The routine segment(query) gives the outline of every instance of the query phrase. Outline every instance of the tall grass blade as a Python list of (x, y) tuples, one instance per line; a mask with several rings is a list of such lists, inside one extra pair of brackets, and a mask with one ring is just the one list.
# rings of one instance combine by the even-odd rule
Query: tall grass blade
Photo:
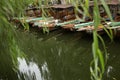
[[(106, 0), (100, 0), (102, 4), (105, 9), (105, 10), (108, 15), (108, 16), (113, 23), (113, 19), (109, 8), (106, 2), (104, 1)], [(113, 37), (113, 33), (111, 29), (109, 30), (110, 32), (109, 34), (107, 30), (107, 33), (112, 41)], [(105, 31), (106, 31), (106, 30), (105, 29)]]

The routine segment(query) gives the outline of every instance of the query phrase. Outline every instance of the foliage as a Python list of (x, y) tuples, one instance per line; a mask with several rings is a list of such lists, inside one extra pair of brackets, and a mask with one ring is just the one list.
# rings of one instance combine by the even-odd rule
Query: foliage
[[(93, 0), (94, 3), (93, 6), (94, 4), (93, 15), (94, 26), (95, 30), (93, 32), (93, 42), (92, 46), (93, 60), (90, 65), (91, 79), (94, 80), (101, 80), (104, 78), (102, 77), (105, 71), (105, 65), (107, 61), (107, 58), (106, 60), (107, 56), (107, 52), (105, 48), (105, 44), (104, 41), (101, 36), (97, 33), (97, 29), (100, 24), (101, 26), (101, 18), (100, 16), (98, 0), (97, 0)], [(76, 10), (80, 11), (81, 12), (78, 8), (77, 6), (80, 4), (81, 6), (82, 4), (83, 11), (84, 12), (82, 12), (84, 16), (83, 18), (84, 20), (86, 16), (92, 17), (89, 15), (89, 0), (84, 0), (82, 3), (82, 0), (78, 1), (80, 2), (76, 1), (70, 0), (70, 4), (71, 3), (75, 6)], [(108, 5), (107, 7), (107, 2), (106, 4), (105, 0), (100, 0), (99, 1), (101, 1), (102, 4), (105, 10), (111, 21), (113, 21), (113, 19), (112, 19), (110, 11)], [(104, 52), (105, 54), (102, 54), (104, 53), (100, 50), (99, 45), (99, 39), (100, 39), (103, 45), (105, 51)], [(113, 38), (113, 35), (111, 30), (109, 31), (105, 29), (106, 32), (112, 41)], [(106, 55), (106, 56), (105, 58), (104, 56)]]
[[(9, 20), (13, 17), (23, 16), (24, 14), (24, 10), (27, 6), (25, 5), (28, 5), (32, 3), (36, 5), (38, 3), (41, 8), (42, 6), (43, 1), (41, 0), (3, 0), (1, 1), (0, 2), (0, 6), (1, 4), (0, 11), (0, 38), (1, 36), (0, 43), (0, 48), (3, 50), (0, 50), (0, 54), (6, 54), (10, 56), (11, 56), (11, 60), (12, 60), (14, 65), (16, 66), (17, 56), (21, 56), (19, 55), (24, 54), (20, 50), (16, 43), (15, 38), (15, 32), (12, 24), (9, 23)], [(103, 39), (98, 35), (97, 31), (97, 27), (101, 24), (101, 20), (98, 5), (98, 0), (93, 0), (94, 2), (94, 11), (93, 9), (94, 16), (93, 21), (94, 19), (94, 25), (95, 29), (93, 33), (93, 42), (92, 46), (93, 54), (93, 61), (92, 61), (90, 66), (91, 78), (93, 80), (102, 80), (102, 75), (104, 74), (105, 68), (105, 60), (103, 56), (104, 56), (102, 52), (99, 47), (99, 38), (102, 41), (104, 48), (105, 46)], [(71, 0), (66, 0), (66, 3), (70, 3), (74, 5), (76, 10), (80, 12), (85, 15), (84, 16), (83, 18), (84, 20), (85, 16), (90, 16), (89, 13), (89, 0)], [(102, 3), (107, 13), (111, 20), (112, 20), (112, 18), (110, 12), (110, 11), (104, 0), (101, 0)], [(112, 33), (112, 31), (110, 31), (110, 34), (106, 29), (106, 31), (111, 39), (113, 38)], [(79, 10), (78, 5), (82, 5), (83, 11)], [(49, 5), (47, 4), (49, 0), (45, 0), (46, 5)], [(44, 10), (42, 7), (42, 11), (44, 12)]]
[[(0, 79), (2, 75), (6, 77), (2, 79), (6, 79), (7, 76), (10, 76), (8, 75), (7, 74), (7, 69), (4, 69), (7, 68), (3, 66), (7, 66), (8, 68), (8, 69), (12, 69), (11, 72), (11, 76), (12, 74), (17, 75), (13, 72), (16, 70), (17, 70), (17, 63), (18, 65), (17, 58), (18, 56), (23, 57), (24, 54), (23, 53), (19, 48), (17, 44), (16, 43), (15, 39), (16, 35), (14, 27), (9, 21), (11, 18), (11, 17), (18, 16), (23, 13), (20, 12), (23, 12), (23, 7), (25, 7), (25, 5), (31, 3), (30, 0), (26, 0), (28, 1), (24, 0), (19, 1), (17, 0), (4, 0), (0, 1), (0, 6), (1, 4), (0, 11), (0, 20), (1, 18), (0, 23), (0, 50), (1, 48), (0, 53), (0, 58), (1, 62), (0, 62), (2, 69), (2, 70), (0, 68), (0, 71), (5, 71), (3, 72), (5, 73), (0, 72)], [(17, 78), (15, 79), (17, 80)], [(2, 62), (3, 61), (5, 62)], [(10, 64), (7, 64), (8, 63)]]

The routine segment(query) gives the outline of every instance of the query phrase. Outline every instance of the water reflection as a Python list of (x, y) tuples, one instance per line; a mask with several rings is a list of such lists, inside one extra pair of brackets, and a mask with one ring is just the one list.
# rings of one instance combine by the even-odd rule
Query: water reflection
[[(67, 32), (69, 33), (59, 33), (61, 34), (57, 33), (51, 33), (48, 35), (40, 35), (38, 40), (34, 36), (36, 35), (33, 35), (25, 33), (20, 33), (20, 38), (23, 40), (20, 40), (19, 45), (20, 46), (22, 51), (24, 51), (29, 59), (30, 62), (31, 58), (39, 67), (40, 72), (41, 74), (41, 78), (44, 80), (86, 80), (90, 79), (89, 66), (89, 64), (91, 60), (91, 52), (90, 54), (91, 48), (90, 49), (91, 42), (92, 40), (85, 39), (81, 39), (81, 34), (71, 33)], [(59, 35), (59, 36), (55, 36), (55, 35)], [(41, 39), (42, 37), (42, 41)], [(24, 49), (23, 47), (24, 45)], [(86, 55), (87, 53), (87, 57)]]
[[(30, 33), (18, 31), (17, 33), (18, 35), (18, 44), (20, 48), (27, 56), (27, 60), (19, 57), (18, 60), (19, 65), (18, 66), (18, 72), (19, 76), (14, 74), (13, 76), (13, 71), (11, 70), (13, 66), (9, 63), (11, 62), (12, 63), (9, 58), (5, 58), (6, 56), (8, 57), (8, 55), (0, 55), (0, 61), (3, 61), (3, 67), (0, 62), (0, 73), (3, 75), (0, 75), (1, 76), (0, 79), (7, 80), (18, 80), (18, 78), (15, 78), (15, 76), (19, 77), (19, 79), (20, 80), (90, 80), (90, 72), (89, 70), (90, 62), (92, 58), (92, 53), (91, 48), (92, 40), (91, 36), (86, 36), (85, 34), (83, 37), (81, 33), (57, 32), (52, 32), (48, 35), (44, 35), (40, 33), (36, 36), (36, 34), (32, 33), (33, 34)], [(108, 63), (106, 65), (106, 71), (104, 75), (104, 79), (102, 80), (119, 80), (120, 78), (120, 67), (119, 69), (120, 63), (120, 50), (119, 52), (120, 42), (118, 41), (117, 41), (113, 43), (108, 43), (110, 42), (109, 39), (105, 39), (109, 55)], [(9, 64), (11, 66), (7, 67)], [(5, 64), (7, 65), (6, 67)], [(4, 75), (3, 73), (4, 71)]]
[(107, 73), (107, 77), (110, 77), (110, 73), (112, 72), (113, 68), (112, 66), (108, 66)]
[[(18, 60), (19, 66), (18, 64), (18, 69), (20, 73), (18, 76), (19, 78), (19, 80), (22, 80), (23, 77), (25, 80), (43, 80), (41, 74), (41, 73), (37, 64), (33, 62), (29, 62), (28, 64), (24, 58), (19, 58), (18, 56)], [(22, 74), (22, 79), (21, 77)]]

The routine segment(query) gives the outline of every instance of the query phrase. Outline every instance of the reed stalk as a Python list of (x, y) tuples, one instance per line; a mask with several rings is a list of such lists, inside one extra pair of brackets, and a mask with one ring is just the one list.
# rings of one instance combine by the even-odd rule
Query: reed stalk
[[(0, 6), (1, 4), (0, 11), (0, 29), (0, 37), (4, 38), (4, 40), (2, 39), (0, 39), (0, 44), (3, 44), (4, 42), (4, 45), (2, 45), (0, 47), (2, 48), (2, 52), (0, 49), (0, 53), (3, 53), (8, 54), (12, 56), (13, 63), (15, 66), (16, 61), (16, 57), (21, 54), (18, 53), (22, 53), (16, 43), (15, 39), (13, 25), (8, 21), (13, 17), (22, 17), (24, 14), (24, 10), (27, 6), (25, 5), (34, 4), (39, 4), (39, 7), (42, 7), (43, 3), (43, 1), (45, 1), (45, 5), (48, 5), (49, 0), (3, 0), (1, 1), (0, 2)], [(101, 80), (103, 79), (103, 75), (105, 71), (105, 68), (106, 60), (102, 51), (100, 50), (99, 45), (99, 39), (100, 39), (102, 43), (106, 53), (107, 53), (106, 48), (105, 50), (105, 45), (104, 41), (97, 32), (97, 29), (100, 24), (101, 24), (101, 19), (98, 4), (98, 0), (92, 0), (94, 1), (94, 5), (93, 12), (94, 17), (93, 18), (95, 31), (94, 29), (93, 34), (93, 42), (92, 46), (93, 60), (90, 65), (91, 80)], [(66, 4), (70, 4), (74, 5), (76, 11), (75, 12), (79, 11), (80, 12), (83, 14), (84, 14), (83, 21), (87, 15), (88, 16), (90, 17), (89, 8), (89, 0), (58, 0), (59, 3)], [(111, 15), (110, 11), (105, 1), (104, 0), (100, 0), (106, 11), (108, 15), (111, 20), (112, 21), (113, 21)], [(113, 36), (112, 31), (106, 31), (112, 41)], [(81, 11), (78, 7), (78, 5), (81, 5), (83, 9), (83, 11)], [(44, 11), (43, 17), (47, 16), (46, 15), (44, 8), (42, 8), (43, 13)], [(5, 45), (9, 47), (8, 48), (7, 53), (5, 48), (4, 47), (4, 46)], [(5, 38), (2, 36), (6, 36)], [(50, 0), (53, 1), (55, 0)]]

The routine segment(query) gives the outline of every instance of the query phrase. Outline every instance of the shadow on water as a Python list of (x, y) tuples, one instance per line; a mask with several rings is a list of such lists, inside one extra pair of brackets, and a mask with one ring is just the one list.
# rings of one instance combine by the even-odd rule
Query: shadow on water
[[(89, 79), (90, 75), (89, 70), (89, 64), (91, 60), (90, 56), (91, 54), (91, 44), (92, 40), (84, 39), (81, 38), (81, 33), (73, 33), (61, 31), (57, 32), (53, 32), (49, 34), (47, 34), (41, 35), (41, 33), (37, 33), (39, 34), (35, 36), (36, 35), (30, 34), (25, 32), (25, 33), (18, 32), (18, 36), (20, 34), (19, 38), (20, 36), (21, 40), (19, 42), (20, 44), (18, 45), (23, 46), (25, 46), (20, 48), (28, 55), (29, 61), (34, 61), (39, 67), (41, 71), (40, 71), (42, 75), (43, 80), (47, 79), (48, 80), (74, 80), (85, 79)], [(43, 65), (46, 65), (48, 69), (46, 70), (48, 71), (43, 71), (42, 68)], [(86, 44), (88, 45), (83, 45)], [(36, 38), (37, 36), (37, 40)], [(81, 42), (82, 40), (82, 44)], [(87, 76), (89, 77), (86, 77)]]
[[(18, 69), (18, 76), (17, 76), (19, 80), (90, 80), (90, 72), (89, 70), (90, 62), (92, 59), (92, 50), (91, 52), (92, 37), (82, 33), (78, 32), (72, 32), (72, 33), (68, 31), (67, 32), (62, 30), (54, 31), (49, 34), (45, 34), (38, 32), (39, 33), (33, 32), (23, 32), (18, 30), (17, 33), (17, 37), (18, 44), (21, 50), (26, 54), (27, 58), (19, 58), (18, 56), (18, 64), (19, 62)], [(119, 39), (111, 43), (109, 39), (105, 37), (103, 37), (106, 43), (107, 48), (109, 53), (109, 57), (108, 62), (106, 68), (106, 72), (104, 76), (104, 80), (119, 80), (120, 71), (119, 67), (120, 65), (119, 59), (120, 60), (119, 56), (120, 58), (119, 52), (120, 54), (119, 47), (119, 43), (120, 45)], [(13, 75), (6, 80), (15, 80)], [(8, 72), (9, 74), (9, 69)]]
[(120, 63), (120, 49), (119, 51), (120, 47), (119, 49), (120, 45), (120, 38), (118, 37), (116, 38), (115, 38), (113, 42), (111, 42), (108, 40), (106, 40), (106, 44), (108, 52), (108, 60), (106, 68), (106, 73), (105, 78), (108, 80), (119, 80), (120, 78), (120, 67), (119, 69)]

